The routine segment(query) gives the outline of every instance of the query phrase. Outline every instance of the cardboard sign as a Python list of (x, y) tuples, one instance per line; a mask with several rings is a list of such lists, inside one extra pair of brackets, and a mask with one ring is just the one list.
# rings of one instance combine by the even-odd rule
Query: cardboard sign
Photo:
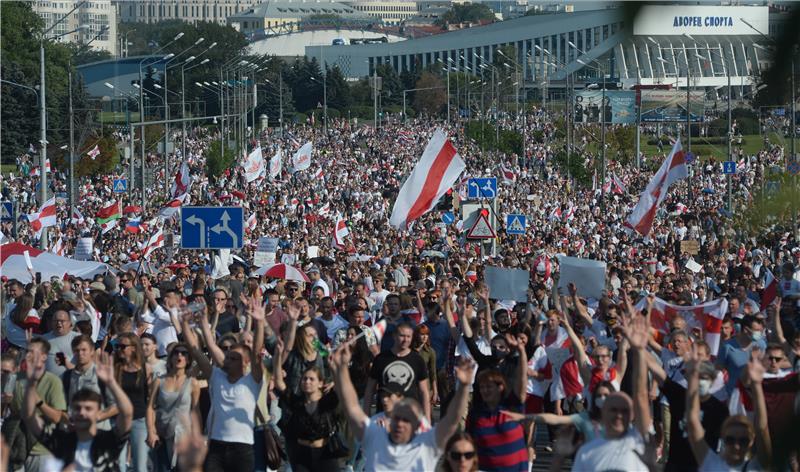
[(694, 240), (685, 240), (680, 242), (680, 251), (683, 253), (687, 253), (693, 256), (698, 254), (700, 250), (700, 246), (698, 241)]
[(501, 300), (513, 300), (519, 302), (523, 302), (527, 301), (527, 293), (530, 275), (529, 271), (520, 269), (511, 269), (489, 266), (485, 268), (485, 280), (490, 290), (490, 294), (491, 298)]
[(568, 294), (568, 283), (574, 283), (580, 296), (590, 298), (601, 299), (605, 286), (606, 263), (600, 261), (564, 256), (559, 256), (559, 261), (560, 275), (558, 285), (559, 292), (563, 294)]

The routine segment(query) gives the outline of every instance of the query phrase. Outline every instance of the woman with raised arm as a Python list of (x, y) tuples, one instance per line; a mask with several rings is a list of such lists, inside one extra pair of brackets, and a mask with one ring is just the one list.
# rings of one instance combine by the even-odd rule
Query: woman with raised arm
[[(336, 412), (338, 405), (338, 399), (333, 389), (324, 393), (324, 381), (320, 370), (315, 366), (311, 366), (303, 372), (300, 382), (300, 393), (296, 394), (290, 390), (284, 380), (282, 361), (274, 362), (274, 377), (276, 393), (281, 397), (288, 419), (282, 423), (282, 429), (286, 438), (289, 460), (292, 470), (297, 472), (314, 471), (338, 471), (338, 459), (347, 453), (337, 435), (338, 421)], [(283, 353), (283, 342), (279, 340), (275, 352), (276, 361), (282, 359)]]
[[(146, 443), (147, 429), (145, 417), (147, 408), (150, 373), (147, 366), (139, 338), (134, 333), (123, 333), (118, 336), (114, 356), (116, 380), (128, 396), (134, 408), (134, 414), (129, 444), (131, 449), (132, 470), (139, 472), (146, 472), (148, 459), (149, 449)], [(126, 445), (120, 456), (120, 469), (124, 472), (127, 468), (128, 446)]]
[(766, 406), (762, 385), (765, 370), (758, 357), (759, 351), (752, 351), (750, 360), (745, 368), (741, 379), (753, 402), (755, 415), (752, 423), (745, 415), (730, 416), (722, 424), (720, 436), (724, 445), (718, 454), (710, 448), (704, 439), (705, 433), (700, 417), (699, 372), (698, 348), (694, 345), (684, 365), (688, 384), (686, 418), (688, 439), (700, 471), (713, 472), (743, 471), (754, 472), (771, 469), (772, 447), (767, 422)]
[(159, 472), (175, 470), (177, 465), (176, 445), (182, 440), (189, 422), (191, 412), (197, 405), (200, 389), (198, 381), (187, 374), (187, 368), (192, 364), (192, 354), (187, 344), (179, 343), (172, 346), (167, 358), (167, 372), (152, 382), (147, 410), (147, 443), (154, 451), (155, 471)]

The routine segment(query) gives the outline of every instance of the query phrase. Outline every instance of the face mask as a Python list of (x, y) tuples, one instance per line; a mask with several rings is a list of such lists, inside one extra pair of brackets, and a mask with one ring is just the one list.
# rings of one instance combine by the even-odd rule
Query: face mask
[(606, 396), (599, 396), (595, 398), (595, 405), (600, 409), (602, 408), (605, 402), (606, 398)]
[(712, 381), (708, 379), (699, 379), (699, 393), (700, 397), (709, 395), (711, 386), (712, 385)]
[(761, 341), (764, 337), (764, 335), (763, 331), (753, 331), (751, 335), (752, 340), (755, 342)]

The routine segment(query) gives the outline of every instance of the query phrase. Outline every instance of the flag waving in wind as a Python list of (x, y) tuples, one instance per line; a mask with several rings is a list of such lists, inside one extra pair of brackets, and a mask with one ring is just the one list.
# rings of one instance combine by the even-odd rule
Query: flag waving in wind
[(402, 186), (396, 199), (390, 220), (392, 226), (399, 229), (405, 229), (412, 222), (433, 208), (441, 197), (452, 187), (466, 166), (454, 147), (441, 129), (437, 129), (426, 147), (420, 160)]
[(311, 163), (311, 158), (313, 147), (311, 142), (306, 142), (294, 155), (292, 161), (293, 167), (293, 171), (295, 172), (308, 169)]
[(147, 243), (144, 249), (143, 256), (146, 260), (150, 256), (155, 249), (159, 248), (164, 246), (164, 238), (163, 231), (160, 227), (150, 238)]
[(674, 145), (669, 155), (640, 196), (639, 200), (633, 211), (626, 221), (625, 225), (644, 236), (648, 235), (652, 228), (658, 207), (666, 197), (669, 188), (672, 183), (688, 177), (688, 169), (679, 139)]
[(98, 145), (96, 143), (95, 145), (92, 149), (87, 152), (88, 156), (93, 160), (95, 160), (98, 155), (100, 154), (100, 150)]
[(271, 178), (274, 179), (280, 176), (281, 172), (282, 162), (282, 152), (279, 148), (275, 154), (270, 160), (269, 173)]
[[(651, 314), (651, 326), (663, 334), (670, 333), (670, 321), (679, 314), (687, 321), (687, 330), (700, 328), (704, 334), (706, 342), (709, 346), (711, 356), (716, 356), (720, 345), (722, 321), (727, 311), (728, 301), (723, 298), (702, 304), (691, 306), (675, 305), (656, 297)], [(646, 310), (647, 299), (643, 298), (636, 306), (637, 310)]]
[(174, 181), (171, 187), (171, 195), (175, 198), (188, 192), (190, 183), (190, 173), (187, 160), (183, 160), (180, 169), (175, 175)]
[(244, 168), (246, 181), (249, 183), (256, 180), (264, 174), (265, 170), (265, 162), (262, 155), (262, 150), (259, 144), (252, 152), (251, 152), (245, 160), (243, 167)]
[(334, 227), (333, 234), (333, 244), (334, 248), (341, 250), (345, 248), (344, 238), (349, 235), (349, 230), (344, 219), (340, 216), (337, 216)]

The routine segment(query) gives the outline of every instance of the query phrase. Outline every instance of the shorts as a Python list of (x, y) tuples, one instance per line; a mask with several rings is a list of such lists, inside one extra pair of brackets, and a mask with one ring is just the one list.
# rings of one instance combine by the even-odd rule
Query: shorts
[(527, 394), (525, 402), (525, 414), (538, 414), (544, 412), (544, 402), (543, 397), (531, 394)]

